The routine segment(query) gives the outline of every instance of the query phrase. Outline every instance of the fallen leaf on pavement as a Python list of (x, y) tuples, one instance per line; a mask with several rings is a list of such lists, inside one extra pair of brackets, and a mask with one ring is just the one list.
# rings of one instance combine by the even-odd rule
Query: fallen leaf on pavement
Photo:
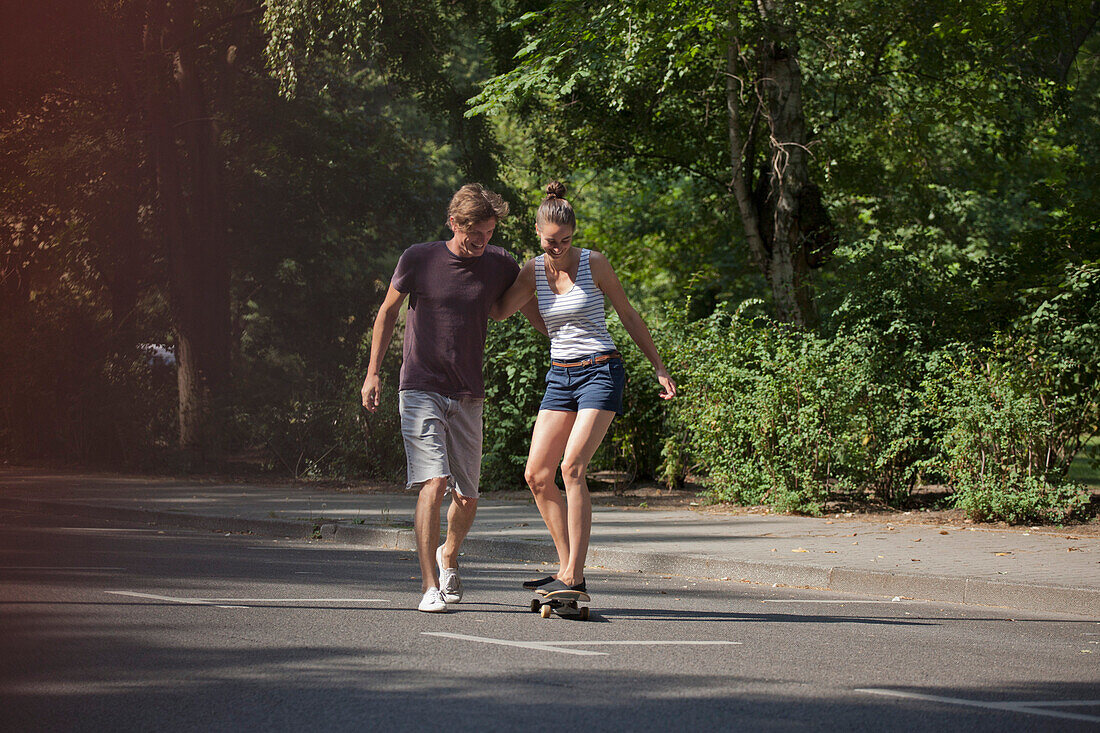
[(805, 549), (800, 547), (798, 548), (792, 549), (791, 551), (795, 553), (805, 553), (809, 551)]
[(1013, 554), (1010, 552), (995, 552), (997, 553), (993, 553), (997, 556), (1008, 556)]

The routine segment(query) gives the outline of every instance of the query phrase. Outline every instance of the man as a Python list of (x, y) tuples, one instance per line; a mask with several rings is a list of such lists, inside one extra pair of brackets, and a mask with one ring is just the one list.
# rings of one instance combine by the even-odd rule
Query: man
[[(454, 235), (448, 240), (413, 245), (402, 254), (373, 327), (370, 364), (362, 389), (363, 406), (374, 412), (380, 403), (380, 367), (404, 299), (409, 296), (399, 390), (399, 404), (406, 455), (408, 487), (419, 486), (415, 525), (423, 594), (419, 611), (440, 612), (463, 597), (457, 563), (460, 547), (473, 522), (476, 511), (482, 452), (483, 359), (488, 317), (495, 316), (494, 305), (515, 280), (520, 267), (503, 248), (488, 245), (498, 221), (508, 214), (508, 204), (498, 195), (477, 184), (467, 184), (453, 196), (448, 211), (448, 225)], [(439, 511), (446, 493), (451, 493), (445, 543), (436, 547), (440, 532)], [(533, 298), (521, 309), (536, 328), (546, 333)]]

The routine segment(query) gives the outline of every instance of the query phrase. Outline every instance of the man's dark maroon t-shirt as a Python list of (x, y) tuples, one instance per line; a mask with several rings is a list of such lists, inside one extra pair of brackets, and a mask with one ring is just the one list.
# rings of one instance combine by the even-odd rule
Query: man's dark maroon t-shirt
[(398, 291), (409, 295), (399, 388), (430, 391), (452, 397), (484, 397), (483, 367), (484, 349), (490, 308), (513, 283), (520, 269), (513, 257), (500, 247), (489, 245), (480, 257), (461, 258), (452, 253), (443, 241), (412, 245), (402, 254), (390, 283)]

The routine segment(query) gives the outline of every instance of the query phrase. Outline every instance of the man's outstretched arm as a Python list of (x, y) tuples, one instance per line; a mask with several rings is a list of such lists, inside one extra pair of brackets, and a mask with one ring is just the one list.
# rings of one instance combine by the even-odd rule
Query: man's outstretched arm
[(363, 405), (371, 412), (375, 411), (380, 403), (380, 370), (383, 357), (390, 343), (401, 306), (406, 296), (391, 285), (377, 314), (373, 327), (370, 360), (365, 380), (361, 392)]

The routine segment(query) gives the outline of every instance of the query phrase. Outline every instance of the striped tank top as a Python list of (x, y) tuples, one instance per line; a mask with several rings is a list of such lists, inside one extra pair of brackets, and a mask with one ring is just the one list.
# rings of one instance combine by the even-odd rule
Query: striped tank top
[(536, 256), (536, 291), (539, 309), (547, 327), (551, 342), (551, 359), (564, 361), (616, 349), (606, 327), (604, 294), (593, 282), (589, 261), (590, 250), (580, 249), (580, 261), (575, 283), (568, 292), (558, 295), (552, 291), (547, 280), (543, 255)]

